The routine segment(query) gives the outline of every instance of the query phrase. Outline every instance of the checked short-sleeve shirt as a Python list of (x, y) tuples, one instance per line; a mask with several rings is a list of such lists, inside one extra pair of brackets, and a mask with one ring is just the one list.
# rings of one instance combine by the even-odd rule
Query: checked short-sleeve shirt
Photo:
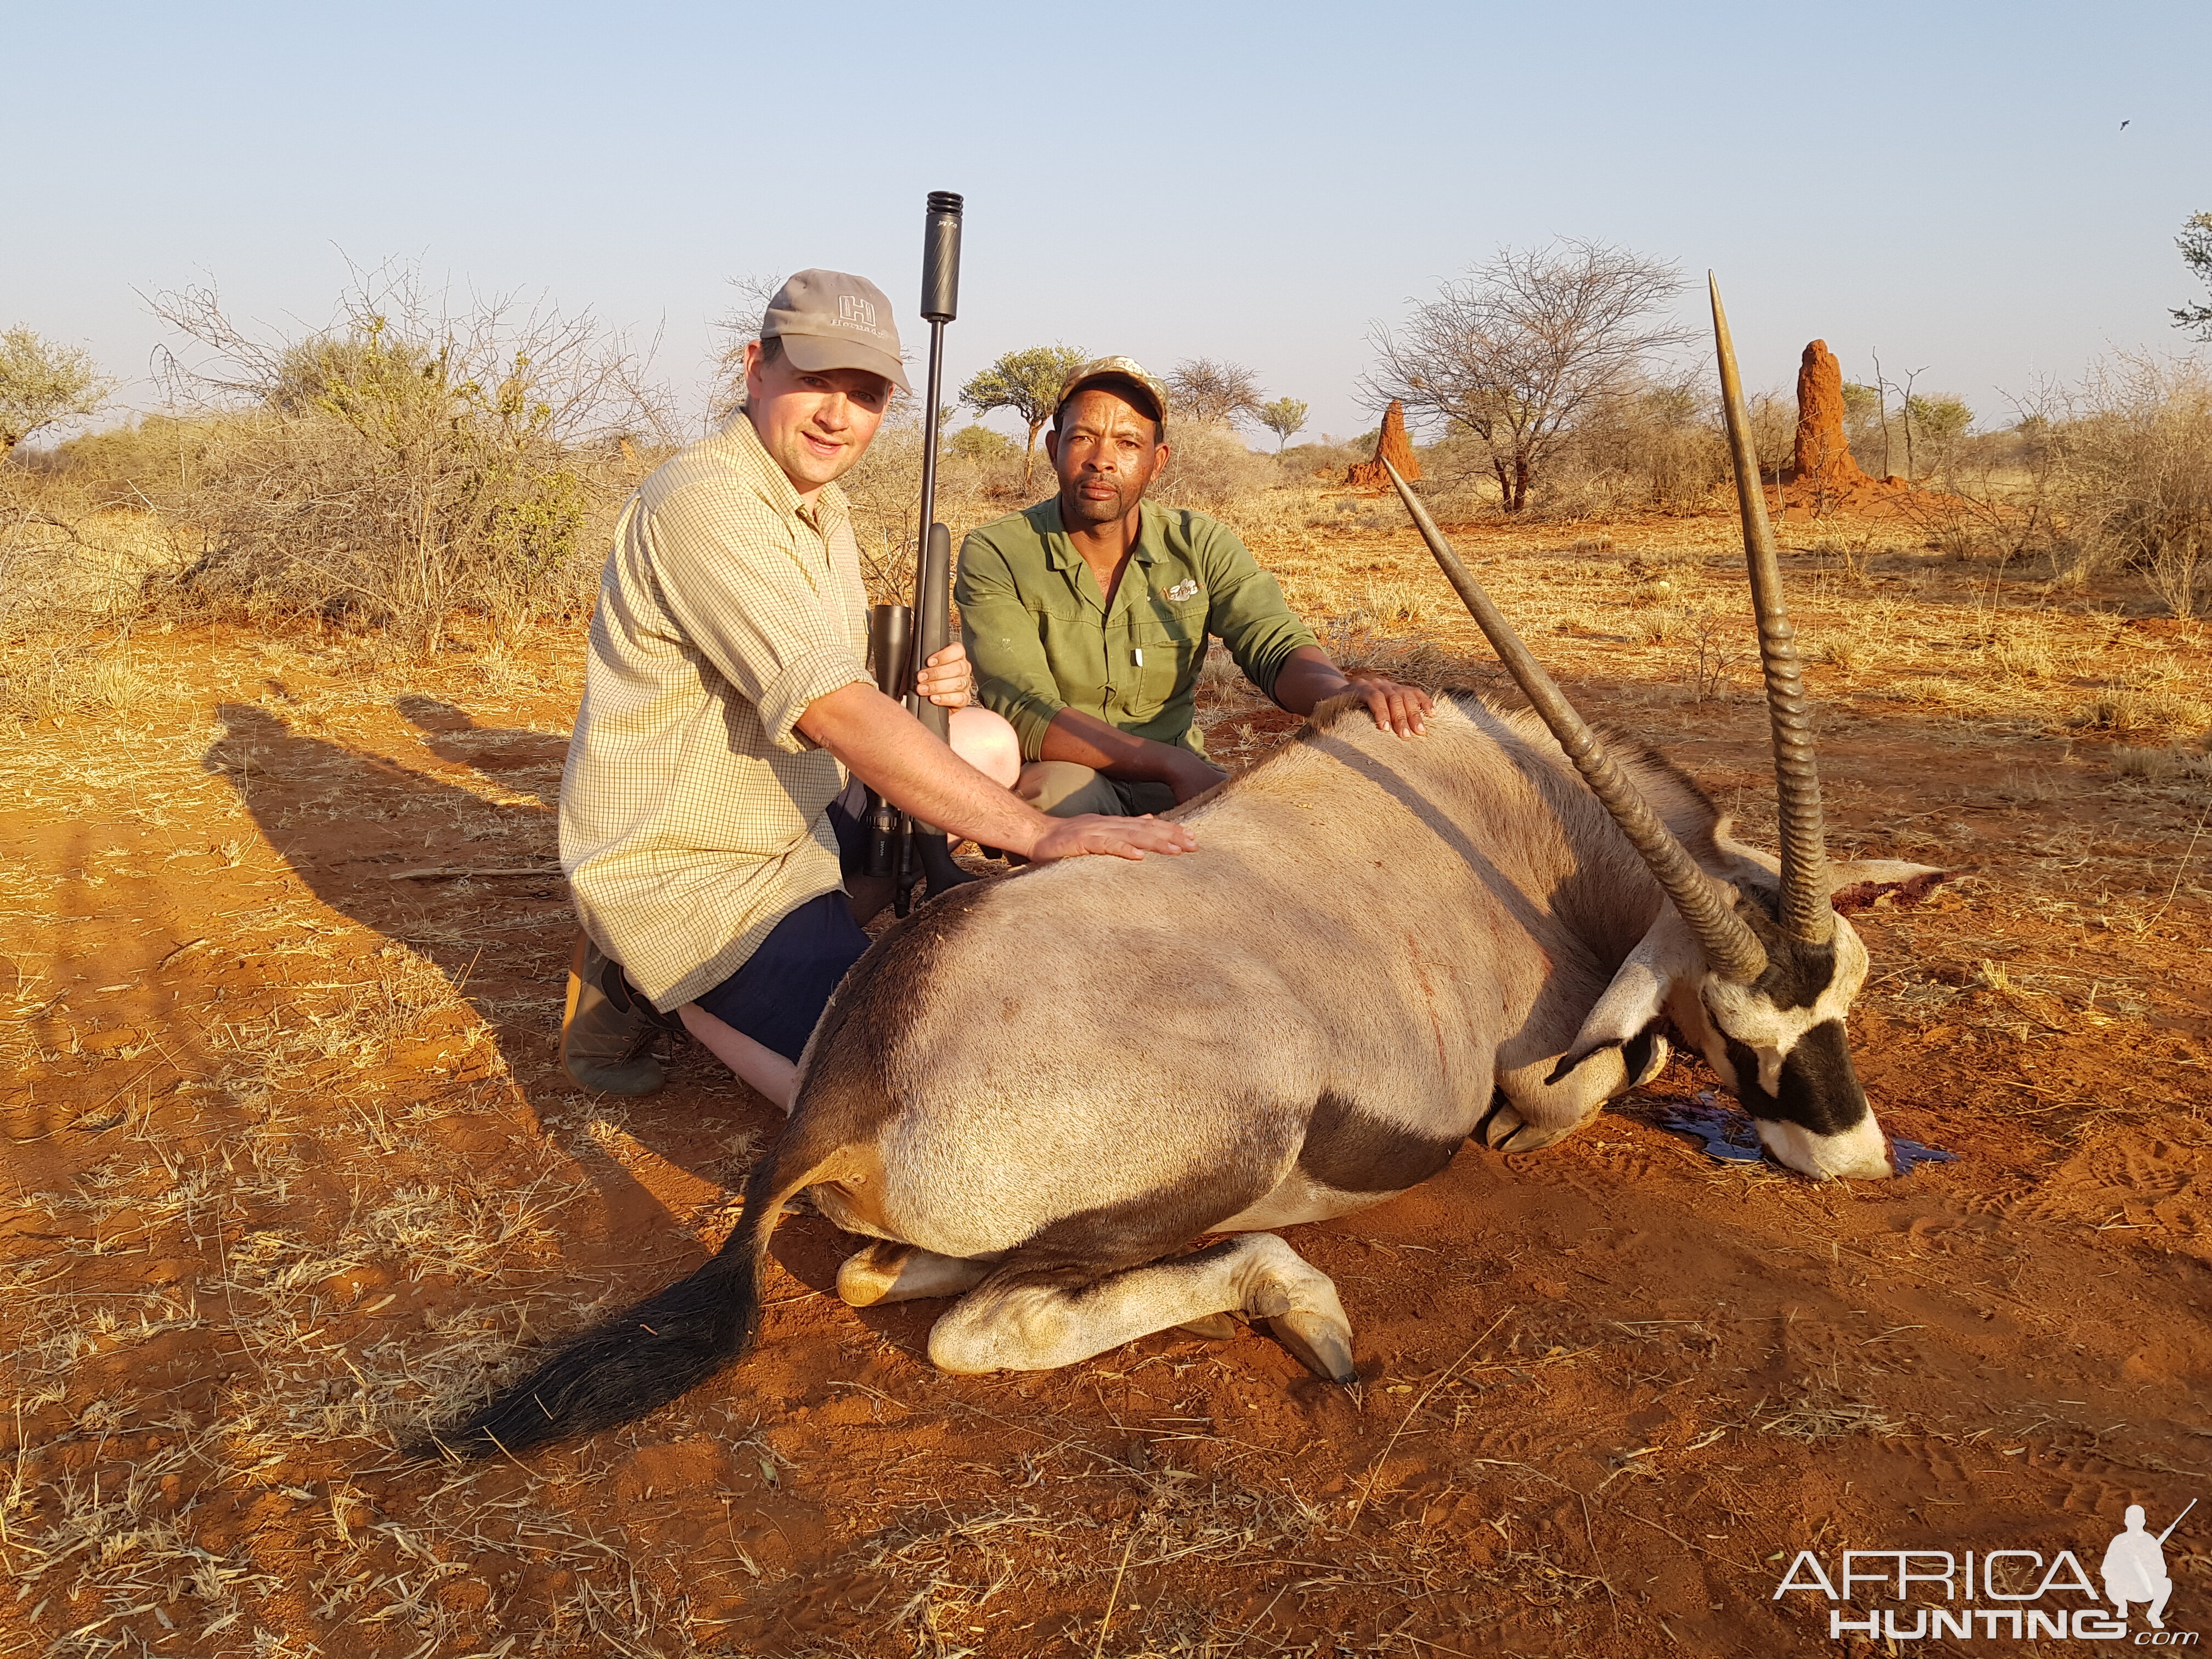
[(658, 1009), (673, 1009), (729, 977), (793, 908), (842, 884), (836, 841), (823, 813), (845, 781), (842, 766), (796, 729), (810, 702), (866, 679), (866, 599), (844, 496), (831, 484), (806, 508), (742, 412), (715, 434), (688, 447), (648, 477), (621, 514), (590, 629), (585, 689), (562, 777), (559, 811), (560, 854), (583, 926)]

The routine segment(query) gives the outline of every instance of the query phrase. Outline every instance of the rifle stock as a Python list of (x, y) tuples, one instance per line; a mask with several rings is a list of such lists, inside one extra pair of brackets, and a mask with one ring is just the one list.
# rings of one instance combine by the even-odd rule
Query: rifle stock
[[(903, 697), (911, 685), (911, 610), (904, 605), (880, 604), (870, 607), (869, 653), (878, 690), (896, 700)], [(866, 797), (869, 840), (866, 871), (870, 877), (888, 878), (897, 875), (906, 833), (903, 815), (872, 788)]]

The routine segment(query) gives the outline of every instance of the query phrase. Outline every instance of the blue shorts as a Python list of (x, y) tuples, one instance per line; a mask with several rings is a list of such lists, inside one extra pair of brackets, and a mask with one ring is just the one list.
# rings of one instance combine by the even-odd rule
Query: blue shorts
[[(746, 961), (727, 979), (695, 999), (699, 1007), (795, 1063), (837, 985), (869, 945), (869, 938), (853, 918), (846, 894), (834, 890), (816, 896), (786, 915)], [(855, 778), (828, 808), (828, 819), (839, 845), (841, 872), (848, 880), (864, 872), (867, 830), (865, 787)]]

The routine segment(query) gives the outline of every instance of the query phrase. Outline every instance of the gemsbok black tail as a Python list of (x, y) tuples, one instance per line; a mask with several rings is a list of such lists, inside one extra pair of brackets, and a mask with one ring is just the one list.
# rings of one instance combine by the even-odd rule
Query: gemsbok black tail
[(406, 1449), (413, 1455), (475, 1459), (515, 1453), (552, 1441), (593, 1433), (638, 1418), (693, 1389), (745, 1353), (758, 1334), (761, 1280), (770, 1237), (786, 1200), (818, 1176), (811, 1158), (788, 1181), (778, 1179), (784, 1162), (773, 1152), (758, 1164), (745, 1184), (742, 1219), (717, 1255), (689, 1276), (644, 1301), (565, 1340), (527, 1375), (501, 1390), (465, 1419), (431, 1432)]

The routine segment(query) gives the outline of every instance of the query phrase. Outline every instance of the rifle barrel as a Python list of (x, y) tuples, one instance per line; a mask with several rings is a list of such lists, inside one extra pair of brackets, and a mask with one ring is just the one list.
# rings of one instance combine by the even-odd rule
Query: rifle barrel
[[(962, 196), (951, 191), (933, 191), (927, 198), (921, 289), (921, 313), (931, 326), (925, 398), (921, 492), (917, 539), (917, 583), (915, 609), (918, 622), (928, 613), (919, 585), (928, 538), (934, 522), (938, 443), (942, 402), (942, 364), (945, 325), (957, 317), (959, 259), (963, 206)], [(924, 658), (947, 641), (929, 641), (925, 635), (918, 637), (919, 656)]]
[(2158, 1541), (2161, 1547), (2186, 1516), (2195, 1506), (2197, 1500), (2193, 1498), (2166, 1530), (2158, 1535)]
[[(948, 531), (935, 519), (937, 465), (943, 391), (944, 330), (957, 315), (963, 198), (953, 191), (932, 191), (927, 198), (920, 310), (931, 326), (923, 418), (923, 453), (910, 659), (915, 672), (950, 642), (951, 556)], [(969, 878), (951, 859), (944, 830), (914, 818), (911, 844), (931, 895)], [(950, 711), (909, 690), (908, 705), (921, 722), (941, 740), (950, 741)]]

